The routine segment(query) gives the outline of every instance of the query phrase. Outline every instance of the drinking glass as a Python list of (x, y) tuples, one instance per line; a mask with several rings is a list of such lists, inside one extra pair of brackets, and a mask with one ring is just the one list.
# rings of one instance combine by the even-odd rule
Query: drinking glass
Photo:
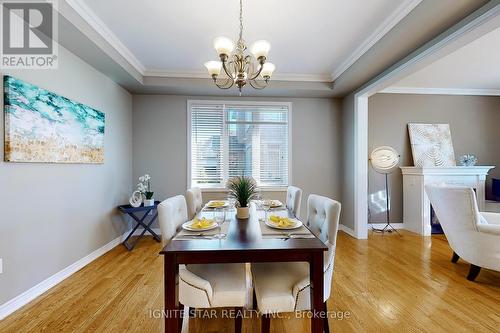
[(219, 230), (219, 234), (214, 236), (216, 237), (215, 238), (221, 239), (225, 237), (227, 235), (222, 233), (222, 225), (224, 224), (225, 220), (225, 214), (226, 212), (224, 208), (219, 207), (215, 209), (214, 210), (214, 220), (215, 222), (218, 226)]
[(268, 213), (271, 208), (271, 201), (269, 200), (264, 200), (262, 203), (262, 208), (264, 209), (265, 213), (265, 221), (268, 221)]

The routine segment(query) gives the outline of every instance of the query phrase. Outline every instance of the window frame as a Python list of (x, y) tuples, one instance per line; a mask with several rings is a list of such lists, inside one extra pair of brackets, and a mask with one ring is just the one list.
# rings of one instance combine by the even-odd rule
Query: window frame
[[(287, 121), (288, 133), (288, 184), (281, 186), (258, 186), (263, 191), (286, 191), (287, 187), (292, 183), (292, 102), (267, 102), (263, 101), (233, 100), (193, 100), (187, 99), (187, 153), (187, 188), (192, 187), (191, 167), (192, 167), (191, 153), (192, 145), (191, 139), (192, 131), (192, 123), (191, 110), (193, 104), (224, 105), (264, 106), (285, 106), (288, 110), (288, 123)], [(225, 192), (226, 190), (224, 186), (220, 186), (216, 187), (201, 187), (202, 192)], [(223, 118), (223, 138), (225, 142), (226, 135), (226, 113), (224, 107)], [(227, 166), (223, 166), (223, 170), (227, 171)]]

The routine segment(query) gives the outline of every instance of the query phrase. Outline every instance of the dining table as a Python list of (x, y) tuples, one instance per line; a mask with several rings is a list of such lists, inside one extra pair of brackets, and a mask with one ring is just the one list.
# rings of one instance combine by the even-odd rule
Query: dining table
[[(180, 323), (179, 318), (180, 314), (178, 299), (177, 280), (180, 264), (243, 263), (272, 262), (308, 262), (309, 266), (311, 290), (311, 333), (318, 333), (323, 332), (323, 318), (320, 314), (323, 309), (323, 290), (324, 268), (323, 254), (328, 248), (317, 236), (292, 238), (284, 232), (273, 235), (263, 235), (262, 219), (264, 212), (258, 209), (258, 204), (252, 203), (250, 209), (250, 216), (246, 219), (236, 219), (236, 209), (228, 209), (224, 223), (229, 223), (223, 229), (227, 235), (221, 239), (209, 237), (197, 237), (173, 238), (160, 252), (164, 259), (164, 287), (165, 333), (178, 332)], [(212, 218), (214, 212), (206, 207), (199, 212), (198, 217)], [(296, 218), (292, 212), (283, 207), (279, 215)]]

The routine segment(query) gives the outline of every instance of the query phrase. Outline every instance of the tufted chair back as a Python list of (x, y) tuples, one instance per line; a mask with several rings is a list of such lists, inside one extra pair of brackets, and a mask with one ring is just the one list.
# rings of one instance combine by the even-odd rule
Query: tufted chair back
[(170, 241), (177, 231), (177, 230), (182, 224), (188, 220), (186, 201), (183, 195), (178, 195), (167, 199), (161, 202), (158, 206), (158, 215), (159, 223), (161, 231), (163, 246)]
[(302, 190), (300, 188), (293, 186), (289, 186), (287, 189), (286, 203), (286, 207), (296, 216), (294, 217), (300, 218), (300, 210), (302, 194)]
[(189, 219), (193, 219), (195, 216), (202, 208), (203, 203), (202, 198), (202, 193), (200, 188), (196, 187), (197, 188), (192, 188), (187, 190), (185, 197), (186, 197), (188, 215)]
[(308, 196), (307, 209), (307, 220), (306, 224), (310, 230), (324, 242), (327, 246), (328, 250), (324, 257), (324, 300), (328, 299), (330, 295), (336, 245), (337, 232), (338, 232), (341, 207), (340, 203), (332, 199), (317, 195), (312, 194)]

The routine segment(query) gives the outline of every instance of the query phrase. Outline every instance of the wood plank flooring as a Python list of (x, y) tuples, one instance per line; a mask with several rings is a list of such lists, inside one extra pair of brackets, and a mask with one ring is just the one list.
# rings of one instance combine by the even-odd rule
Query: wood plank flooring
[[(444, 237), (423, 238), (402, 230), (402, 235), (390, 234), (370, 234), (369, 240), (356, 240), (341, 232), (339, 234), (332, 295), (328, 302), (329, 311), (338, 317), (329, 319), (331, 332), (500, 332), (500, 273), (486, 270), (482, 270), (476, 282), (467, 281), (468, 264), (461, 260), (456, 264), (451, 264), (451, 251)], [(101, 257), (43, 295), (0, 322), (0, 332), (163, 332), (163, 320), (155, 318), (155, 311), (161, 311), (163, 304), (163, 292), (162, 257), (157, 255), (161, 246), (151, 238), (142, 240), (131, 253), (121, 245)], [(233, 332), (233, 320), (220, 319), (190, 319), (188, 332)], [(309, 332), (309, 320), (292, 318), (288, 319), (272, 319), (271, 332)], [(260, 319), (244, 319), (243, 328), (245, 332), (259, 332)]]

